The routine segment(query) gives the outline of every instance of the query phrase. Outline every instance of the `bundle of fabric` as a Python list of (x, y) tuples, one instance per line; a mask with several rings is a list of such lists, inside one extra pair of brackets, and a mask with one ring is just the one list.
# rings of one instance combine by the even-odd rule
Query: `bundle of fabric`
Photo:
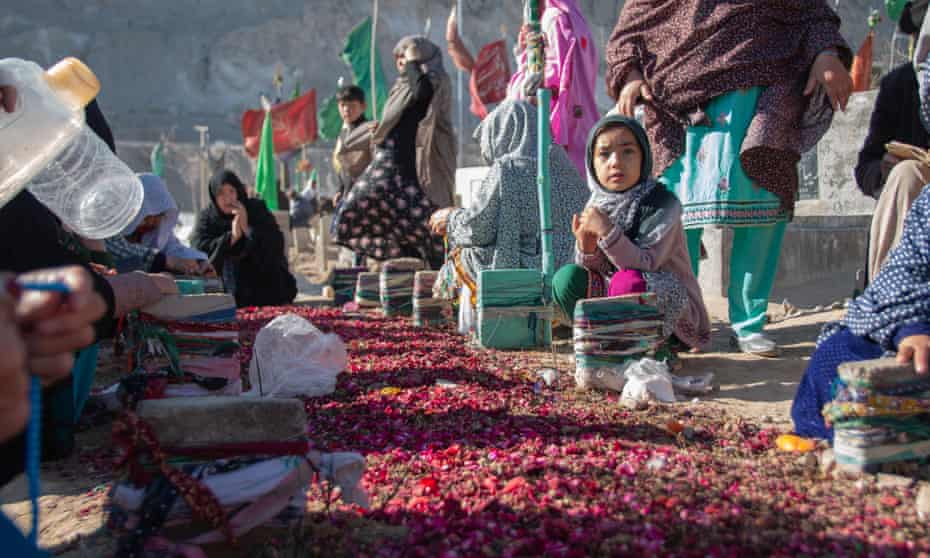
[(410, 316), (412, 312), (412, 304), (415, 273), (424, 269), (424, 261), (414, 258), (399, 258), (386, 261), (382, 268), (380, 278), (380, 296), (382, 308), (385, 316)]
[(576, 384), (581, 388), (600, 387), (615, 389), (622, 388), (626, 368), (632, 363), (646, 356), (654, 354), (663, 341), (662, 330), (664, 316), (656, 306), (656, 294), (645, 293), (603, 298), (579, 300), (575, 308), (573, 336), (576, 366), (575, 374)]
[(351, 301), (355, 298), (356, 283), (360, 274), (367, 271), (367, 267), (355, 267), (351, 268), (339, 269), (334, 270), (331, 284), (334, 291), (334, 302), (335, 306), (339, 307)]
[[(180, 300), (145, 308), (145, 312), (129, 315), (122, 324), (120, 340), (128, 355), (127, 371), (131, 373), (100, 394), (100, 400), (108, 409), (133, 408), (138, 401), (149, 399), (230, 395), (240, 395), (243, 391), (240, 362), (238, 356), (239, 325), (236, 319), (234, 301), (227, 295), (192, 295), (176, 297)], [(182, 302), (187, 302), (188, 311), (184, 314)]]
[[(199, 545), (230, 541), (258, 526), (289, 526), (304, 516), (307, 488), (315, 475), (339, 487), (344, 501), (367, 508), (367, 495), (357, 486), (366, 466), (362, 455), (351, 453), (326, 454), (313, 450), (304, 435), (306, 415), (300, 400), (251, 401), (248, 412), (242, 412), (243, 398), (206, 398), (206, 406), (186, 401), (176, 404), (170, 401), (145, 402), (139, 408), (138, 414), (127, 412), (114, 423), (113, 439), (122, 456), (118, 466), (123, 473), (110, 492), (108, 527), (118, 534), (117, 556), (143, 556), (147, 551), (201, 557)], [(194, 523), (206, 526), (192, 538), (179, 542), (164, 529), (184, 526), (187, 538)], [(189, 424), (198, 424), (197, 432), (190, 436)]]
[(433, 297), (433, 287), (438, 275), (437, 271), (420, 271), (415, 274), (413, 296), (413, 313), (415, 325), (420, 326), (441, 325), (449, 322), (451, 315), (451, 306), (448, 300)]
[(518, 269), (484, 270), (479, 273), (477, 291), (477, 335), (479, 343), (485, 348), (516, 349), (547, 345), (551, 340), (551, 322), (553, 314), (552, 307), (543, 302), (543, 275), (537, 270)]
[(912, 366), (899, 365), (893, 358), (846, 363), (839, 366), (834, 399), (823, 408), (824, 418), (834, 426), (834, 450), (837, 462), (860, 468), (870, 468), (886, 463), (925, 459), (930, 455), (930, 376), (916, 374)]
[[(220, 294), (224, 293), (222, 281), (217, 277), (183, 276), (175, 276), (181, 294)], [(191, 292), (186, 292), (184, 288), (185, 283), (192, 285), (196, 285), (196, 290)]]
[(376, 272), (366, 272), (358, 274), (357, 283), (355, 291), (355, 301), (361, 308), (371, 308), (380, 306), (380, 274)]

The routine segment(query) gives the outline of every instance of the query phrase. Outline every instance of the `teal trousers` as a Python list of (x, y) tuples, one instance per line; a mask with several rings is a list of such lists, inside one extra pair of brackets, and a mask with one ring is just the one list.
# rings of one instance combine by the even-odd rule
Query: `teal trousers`
[[(787, 223), (782, 221), (772, 225), (733, 227), (734, 238), (730, 258), (730, 271), (728, 295), (729, 319), (732, 328), (736, 335), (741, 337), (762, 331), (766, 321), (766, 312), (775, 277)], [(686, 234), (692, 269), (697, 277), (699, 264), (700, 244), (703, 229), (699, 228), (686, 229)]]

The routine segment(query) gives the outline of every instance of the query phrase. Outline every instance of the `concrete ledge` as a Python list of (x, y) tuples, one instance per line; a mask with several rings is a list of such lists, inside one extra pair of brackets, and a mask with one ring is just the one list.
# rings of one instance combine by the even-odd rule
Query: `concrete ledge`
[[(867, 215), (846, 216), (814, 216), (798, 217), (788, 226), (783, 244), (771, 300), (778, 302), (787, 297), (796, 305), (821, 304), (846, 299), (856, 287), (856, 272), (866, 266), (868, 233), (871, 216)], [(734, 230), (727, 228), (705, 228), (703, 238), (709, 257), (701, 262), (699, 281), (705, 295), (726, 297), (729, 286), (730, 258)]]

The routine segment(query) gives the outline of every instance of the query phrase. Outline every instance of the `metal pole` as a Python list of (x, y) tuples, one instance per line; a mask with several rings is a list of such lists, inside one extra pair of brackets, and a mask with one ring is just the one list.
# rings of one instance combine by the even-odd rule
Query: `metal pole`
[[(538, 189), (542, 260), (541, 265), (544, 278), (544, 298), (549, 301), (551, 293), (551, 283), (554, 272), (554, 256), (552, 246), (551, 202), (549, 162), (549, 154), (551, 143), (550, 110), (551, 91), (541, 86), (536, 92), (538, 108)], [(541, 74), (545, 69), (545, 44), (541, 41), (526, 45), (528, 71)], [(537, 34), (541, 31), (539, 12), (539, 0), (527, 0), (525, 18), (529, 28)]]
[(378, 120), (378, 104), (376, 74), (377, 46), (377, 26), (379, 14), (379, 7), (378, 0), (374, 0), (373, 5), (371, 40), (370, 65), (370, 76), (369, 76), (371, 92), (372, 114), (373, 120)]
[(193, 128), (199, 133), (200, 139), (200, 177), (199, 200), (199, 205), (197, 202), (197, 193), (193, 195), (196, 214), (207, 204), (206, 194), (207, 186), (206, 151), (208, 126), (198, 125)]
[[(464, 87), (464, 71), (459, 69), (456, 76), (457, 116), (457, 130), (458, 146), (456, 159), (457, 167), (462, 167), (462, 156), (464, 149)], [(456, 23), (458, 27), (459, 36), (463, 36), (463, 11), (462, 7), (464, 0), (459, 0), (456, 4)]]

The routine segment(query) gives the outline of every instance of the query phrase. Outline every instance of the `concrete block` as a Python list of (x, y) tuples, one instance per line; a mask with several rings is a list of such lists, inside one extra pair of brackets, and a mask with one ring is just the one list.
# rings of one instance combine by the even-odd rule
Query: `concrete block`
[(191, 447), (222, 443), (241, 443), (295, 440), (305, 435), (307, 427), (307, 417), (303, 401), (296, 399), (263, 399), (244, 397), (193, 397), (142, 401), (136, 413), (152, 426), (162, 446)]
[(797, 214), (802, 216), (817, 215), (835, 215), (839, 216), (858, 215), (870, 215), (875, 208), (875, 201), (861, 193), (856, 186), (854, 171), (858, 158), (858, 153), (862, 146), (868, 130), (868, 124), (874, 107), (877, 90), (853, 94), (850, 98), (846, 111), (835, 114), (830, 128), (817, 146), (818, 169), (818, 195), (816, 200), (805, 201), (798, 204)]
[[(865, 267), (870, 217), (849, 215), (797, 217), (788, 225), (782, 247), (771, 300), (778, 303), (786, 297), (796, 305), (805, 306), (843, 300), (851, 295), (856, 285), (856, 271)], [(726, 298), (730, 280), (730, 256), (733, 240), (733, 229), (718, 227), (705, 228), (702, 238), (708, 257), (700, 263), (699, 282), (705, 295)]]

